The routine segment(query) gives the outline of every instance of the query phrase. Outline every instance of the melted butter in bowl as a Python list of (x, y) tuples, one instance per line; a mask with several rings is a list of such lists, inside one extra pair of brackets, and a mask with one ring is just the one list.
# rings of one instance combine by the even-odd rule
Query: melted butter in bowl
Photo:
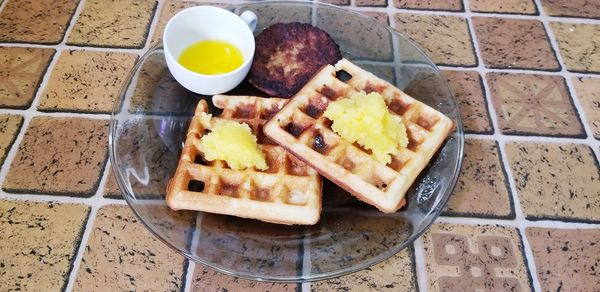
[(178, 61), (182, 66), (191, 71), (202, 74), (211, 75), (216, 75), (228, 73), (240, 67), (243, 63), (244, 59), (240, 50), (234, 45), (226, 41), (218, 40), (202, 40), (191, 45), (184, 49), (180, 56)]

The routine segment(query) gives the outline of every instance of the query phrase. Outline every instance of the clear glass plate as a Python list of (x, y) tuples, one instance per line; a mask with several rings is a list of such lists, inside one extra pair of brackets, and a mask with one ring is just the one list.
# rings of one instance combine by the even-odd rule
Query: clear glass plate
[[(198, 101), (203, 98), (210, 99), (187, 91), (174, 80), (166, 66), (161, 45), (154, 46), (138, 61), (121, 92), (118, 104), (113, 111), (110, 132), (110, 159), (119, 185), (127, 202), (146, 227), (162, 241), (189, 259), (228, 274), (249, 279), (271, 281), (302, 281), (324, 279), (357, 271), (382, 261), (407, 247), (429, 227), (442, 210), (456, 183), (462, 159), (464, 136), (457, 105), (449, 88), (435, 65), (417, 47), (396, 31), (375, 20), (348, 10), (328, 5), (304, 2), (258, 2), (229, 7), (236, 14), (250, 9), (257, 14), (259, 21), (255, 34), (274, 23), (296, 21), (310, 23), (327, 31), (340, 46), (344, 57), (390, 82), (405, 92), (444, 113), (456, 122), (457, 127), (407, 193), (407, 205), (396, 213), (386, 214), (358, 201), (332, 183), (325, 181), (323, 188), (323, 208), (320, 222), (313, 226), (287, 226), (200, 212), (169, 210), (164, 200), (167, 182), (174, 172), (182, 147), (188, 123)], [(265, 95), (244, 83), (229, 93)]]

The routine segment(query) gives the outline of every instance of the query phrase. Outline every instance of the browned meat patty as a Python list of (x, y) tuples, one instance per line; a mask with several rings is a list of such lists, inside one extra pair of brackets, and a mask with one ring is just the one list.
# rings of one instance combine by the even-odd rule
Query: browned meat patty
[(333, 64), (341, 59), (341, 54), (338, 46), (326, 32), (309, 24), (295, 22), (293, 23), (277, 23), (267, 28), (256, 37), (256, 50), (249, 76), (249, 81), (257, 88), (272, 96), (281, 97), (290, 97), (300, 90), (321, 67), (327, 64)]

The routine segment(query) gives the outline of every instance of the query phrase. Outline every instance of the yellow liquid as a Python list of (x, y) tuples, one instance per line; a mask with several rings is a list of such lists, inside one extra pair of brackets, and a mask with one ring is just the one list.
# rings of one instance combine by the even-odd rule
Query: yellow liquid
[(243, 57), (239, 49), (232, 44), (221, 40), (204, 40), (195, 43), (186, 48), (181, 54), (179, 58), (179, 63), (186, 68), (194, 72), (210, 75), (216, 75), (230, 72), (241, 66), (243, 62)]

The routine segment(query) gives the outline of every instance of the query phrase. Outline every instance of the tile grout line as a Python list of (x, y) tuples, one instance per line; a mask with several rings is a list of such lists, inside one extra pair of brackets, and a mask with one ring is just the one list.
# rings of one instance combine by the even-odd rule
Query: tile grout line
[(429, 288), (428, 281), (428, 275), (425, 260), (425, 252), (423, 240), (424, 234), (417, 238), (413, 243), (414, 262), (417, 283), (415, 283), (417, 287), (416, 286), (416, 291), (422, 292), (426, 292)]
[(67, 285), (64, 291), (68, 292), (73, 290), (78, 272), (80, 267), (81, 262), (83, 259), (83, 255), (87, 247), (88, 240), (92, 232), (93, 226), (97, 212), (101, 207), (94, 205), (92, 205), (87, 221), (83, 228), (85, 228), (80, 240), (80, 244), (77, 251), (72, 263), (72, 267), (68, 278)]

